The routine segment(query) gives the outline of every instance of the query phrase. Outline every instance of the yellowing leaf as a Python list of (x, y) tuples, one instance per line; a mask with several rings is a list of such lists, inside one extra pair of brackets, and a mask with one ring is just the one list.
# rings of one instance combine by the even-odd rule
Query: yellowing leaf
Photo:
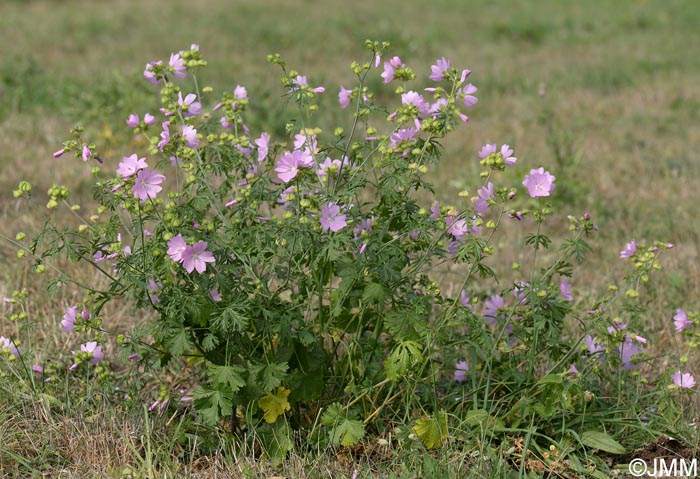
[(272, 424), (276, 422), (279, 416), (283, 415), (285, 411), (289, 411), (291, 407), (287, 399), (290, 394), (291, 390), (280, 386), (275, 394), (269, 393), (262, 397), (258, 402), (259, 407), (264, 411), (264, 419), (267, 423)]
[(425, 447), (429, 449), (433, 449), (441, 446), (446, 439), (448, 434), (447, 429), (447, 415), (443, 412), (439, 412), (433, 417), (417, 419), (416, 424), (413, 428), (414, 433), (418, 436)]

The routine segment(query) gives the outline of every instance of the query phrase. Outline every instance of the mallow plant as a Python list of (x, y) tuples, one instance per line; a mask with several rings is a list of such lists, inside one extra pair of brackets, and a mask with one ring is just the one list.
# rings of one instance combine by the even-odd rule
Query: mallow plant
[[(619, 256), (630, 263), (629, 274), (600, 298), (577, 297), (575, 268), (589, 249), (585, 239), (598, 229), (589, 214), (568, 215), (570, 238), (557, 245), (544, 233), (557, 180), (552, 171), (517, 155), (512, 144), (489, 144), (463, 155), (481, 164), (482, 174), (470, 181), (473, 189), (449, 198), (431, 183), (430, 172), (441, 162), (443, 138), (454, 133), (469, 135), (469, 110), (482, 106), (470, 72), (440, 57), (424, 79), (383, 43), (367, 41), (368, 60), (351, 64), (353, 80), (335, 88), (317, 85), (312, 76), (288, 68), (278, 54), (267, 59), (282, 70), (283, 101), (291, 107), (282, 138), (249, 128), (247, 118), (257, 102), (241, 84), (220, 93), (201, 87), (196, 75), (206, 64), (197, 45), (146, 65), (143, 75), (161, 101), (160, 110), (132, 112), (124, 121), (142, 146), (122, 158), (104, 154), (79, 126), (50, 160), (66, 168), (89, 168), (94, 176), (94, 204), (73, 205), (68, 186), (54, 185), (48, 192), (48, 219), (40, 232), (9, 239), (37, 273), (51, 274), (51, 290), (82, 289), (85, 299), (58, 313), (71, 350), (45, 368), (40, 352), (22, 347), (21, 334), (29, 334), (25, 291), (5, 299), (14, 323), (0, 339), (5, 371), (41, 375), (45, 389), (58, 374), (83, 374), (95, 381), (108, 375), (117, 358), (104, 354), (109, 341), (121, 347), (124, 359), (139, 364), (134, 375), (186, 360), (197, 387), (191, 398), (163, 388), (150, 407), (154, 413), (192, 401), (195, 420), (262, 443), (269, 454), (281, 457), (294, 446), (297, 431), (313, 443), (348, 447), (368, 437), (395, 435), (412, 447), (440, 448), (445, 442), (504, 441), (513, 436), (525, 437), (527, 451), (560, 451), (550, 461), (585, 447), (623, 452), (619, 434), (636, 425), (648, 428), (658, 411), (659, 396), (675, 411), (679, 394), (696, 386), (690, 370), (678, 361), (666, 375), (645, 376), (643, 366), (658, 354), (639, 320), (644, 309), (643, 288), (670, 244), (629, 242)], [(521, 230), (527, 260), (505, 275), (496, 274), (499, 238), (505, 223)], [(112, 335), (103, 316), (104, 305), (116, 301), (130, 302), (150, 318), (126, 334)], [(99, 286), (81, 283), (58, 268), (63, 258), (91, 266), (101, 275)], [(320, 109), (343, 109), (342, 124), (324, 124)], [(681, 331), (698, 320), (678, 309), (675, 326)], [(32, 184), (23, 181), (14, 192), (19, 202), (31, 197)], [(52, 215), (56, 208), (67, 208), (75, 222)], [(460, 272), (458, 281), (439, 280), (447, 270)]]

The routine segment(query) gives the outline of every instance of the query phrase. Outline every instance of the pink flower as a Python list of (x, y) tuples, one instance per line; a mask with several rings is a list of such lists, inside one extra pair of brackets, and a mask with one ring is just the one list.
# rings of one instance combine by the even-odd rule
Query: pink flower
[(62, 156), (65, 152), (65, 148), (63, 148), (53, 153), (53, 157), (56, 158), (58, 158)]
[(636, 342), (634, 342), (630, 334), (626, 334), (624, 342), (620, 344), (619, 349), (620, 358), (623, 364), (623, 369), (633, 369), (636, 365), (638, 356), (645, 352), (645, 348)]
[(89, 362), (92, 364), (96, 364), (100, 362), (104, 358), (104, 354), (100, 346), (94, 341), (90, 341), (80, 346), (80, 351), (91, 353), (92, 357)]
[(445, 220), (446, 224), (448, 228), (447, 232), (451, 234), (455, 239), (460, 240), (469, 230), (467, 225), (466, 220), (462, 219), (457, 220), (452, 216), (448, 216)]
[(3, 336), (0, 336), (0, 351), (7, 350), (9, 350), (11, 354), (15, 356), (15, 357), (19, 357), (19, 352), (12, 340)]
[(195, 94), (190, 93), (183, 99), (181, 92), (178, 92), (178, 104), (181, 108), (183, 112), (183, 116), (188, 117), (197, 115), (201, 113), (201, 104), (195, 101), (197, 97)]
[(473, 84), (469, 83), (462, 89), (463, 99), (464, 104), (467, 108), (471, 108), (479, 101), (473, 94), (479, 90)]
[(568, 281), (566, 277), (562, 277), (560, 284), (560, 292), (562, 296), (565, 300), (569, 301), (569, 302), (573, 300), (571, 289), (571, 286)]
[(295, 178), (301, 168), (310, 167), (313, 163), (313, 159), (308, 152), (304, 151), (296, 150), (292, 152), (286, 152), (282, 154), (275, 168), (279, 178), (284, 182), (287, 183)]
[(598, 338), (588, 335), (583, 339), (583, 343), (586, 344), (589, 354), (594, 355), (601, 352), (605, 352), (605, 346), (600, 342)]
[(529, 175), (527, 175), (522, 183), (528, 190), (529, 195), (534, 198), (549, 196), (555, 187), (554, 182), (556, 177), (545, 171), (543, 167), (538, 168), (540, 169), (532, 169)]
[(632, 240), (626, 244), (624, 249), (620, 252), (619, 257), (623, 259), (628, 258), (632, 256), (636, 253), (637, 247), (637, 245), (636, 241)]
[(431, 105), (427, 102), (425, 100), (422, 95), (414, 91), (409, 91), (401, 95), (402, 105), (411, 105), (415, 106), (419, 113), (426, 115), (430, 113)]
[(348, 107), (350, 103), (351, 93), (352, 95), (352, 90), (345, 89), (341, 84), (339, 93), (338, 98), (341, 108), (344, 109)]
[(84, 161), (88, 161), (92, 155), (92, 153), (88, 147), (87, 145), (83, 145), (82, 150), (82, 160)]
[(134, 128), (139, 125), (139, 119), (138, 115), (134, 114), (130, 114), (127, 120), (126, 121), (127, 126)]
[(189, 125), (182, 125), (182, 134), (185, 139), (186, 145), (191, 148), (195, 148), (199, 145), (199, 141), (197, 137), (197, 132), (195, 128)]
[(517, 162), (517, 158), (512, 156), (514, 151), (506, 144), (501, 146), (500, 153), (503, 159), (506, 166), (513, 166)]
[(218, 291), (216, 290), (210, 290), (209, 292), (211, 297), (214, 302), (218, 302), (222, 301), (222, 299)]
[(153, 170), (147, 169), (143, 169), (138, 171), (132, 191), (135, 197), (141, 200), (141, 202), (146, 202), (149, 198), (154, 199), (158, 192), (162, 191), (161, 183), (165, 180), (165, 176)]
[(186, 78), (186, 67), (183, 59), (179, 53), (174, 53), (170, 55), (169, 65), (173, 72), (173, 76), (176, 78)]
[(677, 332), (681, 332), (693, 324), (690, 320), (688, 320), (686, 312), (682, 308), (678, 308), (673, 318), (675, 328)]
[(73, 306), (67, 308), (62, 320), (61, 323), (63, 331), (70, 332), (74, 330), (75, 323), (77, 311), (77, 306)]
[(270, 136), (266, 133), (263, 132), (259, 138), (254, 141), (257, 146), (258, 158), (258, 162), (261, 163), (266, 159), (269, 151), (269, 146)]
[(330, 202), (322, 207), (320, 222), (322, 226), (322, 231), (326, 232), (327, 231), (337, 232), (347, 226), (346, 218), (346, 214), (340, 214), (340, 208), (335, 202)]
[(238, 100), (247, 100), (248, 98), (247, 91), (245, 87), (238, 84), (234, 90), (234, 97)]
[(490, 181), (485, 187), (481, 187), (477, 192), (479, 197), (474, 201), (474, 207), (477, 212), (481, 214), (485, 213), (488, 209), (489, 205), (489, 200), (495, 199), (494, 186)]
[(132, 154), (131, 156), (122, 158), (122, 162), (119, 163), (119, 168), (115, 171), (119, 174), (124, 178), (134, 175), (139, 170), (143, 169), (148, 168), (145, 158), (138, 158), (137, 154)]
[(499, 310), (505, 307), (505, 301), (503, 297), (499, 295), (492, 295), (489, 299), (485, 301), (483, 313), (484, 319), (487, 323), (491, 325), (495, 325), (499, 314)]
[(690, 373), (682, 373), (681, 371), (677, 371), (673, 376), (673, 383), (678, 387), (682, 389), (691, 389), (695, 387), (696, 383), (694, 376)]
[(450, 61), (443, 57), (438, 59), (435, 65), (431, 65), (431, 75), (428, 77), (432, 80), (436, 82), (442, 81), (444, 79), (444, 75), (450, 68)]
[(463, 382), (467, 380), (466, 374), (469, 369), (467, 361), (460, 361), (455, 364), (454, 381), (459, 382)]
[[(307, 77), (305, 76), (299, 75), (291, 82), (299, 88), (303, 87), (310, 88), (308, 84)], [(314, 93), (321, 93), (325, 91), (325, 87), (316, 87), (311, 89)]]
[(414, 139), (416, 134), (418, 130), (414, 128), (408, 128), (404, 129), (401, 129), (391, 134), (390, 139), (390, 146), (395, 147), (401, 143), (411, 141)]
[(149, 113), (146, 113), (144, 116), (143, 120), (145, 124), (149, 126), (154, 124), (156, 120), (154, 116)]
[(181, 254), (183, 267), (189, 273), (196, 269), (198, 273), (203, 274), (206, 270), (206, 263), (214, 263), (215, 259), (212, 253), (206, 250), (208, 243), (203, 241), (200, 241), (191, 246), (186, 247), (185, 251)]
[(384, 62), (384, 68), (383, 72), (381, 76), (384, 80), (385, 85), (390, 82), (394, 79), (395, 71), (398, 68), (402, 68), (406, 66), (401, 62), (401, 60), (398, 56), (394, 56), (389, 62)]
[(162, 130), (160, 135), (161, 139), (161, 140), (157, 145), (161, 152), (164, 148), (169, 142), (170, 140), (170, 130), (169, 132), (170, 121), (166, 121), (162, 123)]
[(167, 253), (172, 260), (176, 262), (182, 262), (183, 258), (182, 256), (187, 247), (187, 244), (183, 238), (179, 233), (178, 235), (171, 238), (167, 243), (168, 248)]
[(480, 150), (478, 154), (479, 158), (484, 159), (491, 155), (492, 154), (496, 153), (497, 149), (497, 145), (495, 144), (485, 144)]
[(158, 84), (160, 81), (160, 79), (157, 79), (154, 67), (162, 64), (161, 60), (156, 62), (151, 62), (147, 64), (143, 74), (146, 79), (153, 84)]

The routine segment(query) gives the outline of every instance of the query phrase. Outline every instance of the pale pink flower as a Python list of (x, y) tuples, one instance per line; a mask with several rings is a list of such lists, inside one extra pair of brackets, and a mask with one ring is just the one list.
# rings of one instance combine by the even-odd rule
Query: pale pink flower
[(682, 373), (681, 371), (677, 371), (673, 376), (672, 380), (674, 384), (678, 387), (682, 389), (691, 389), (695, 387), (696, 383), (694, 376), (690, 373)]
[(137, 172), (135, 182), (132, 191), (135, 197), (141, 200), (141, 202), (146, 202), (149, 198), (154, 199), (158, 192), (162, 191), (162, 187), (160, 185), (165, 179), (164, 175), (160, 174), (156, 171), (148, 169), (142, 169)]
[(139, 119), (138, 115), (131, 113), (126, 121), (127, 126), (134, 128), (139, 125)]
[(168, 255), (173, 261), (180, 262), (183, 260), (182, 255), (187, 247), (187, 244), (181, 235), (181, 233), (171, 238), (167, 243), (168, 248), (167, 253)]
[(10, 351), (10, 353), (16, 357), (19, 357), (19, 352), (18, 350), (11, 339), (3, 336), (0, 336), (0, 351), (6, 350), (6, 349)]
[(82, 160), (84, 161), (88, 161), (92, 155), (92, 153), (88, 147), (87, 145), (83, 145), (82, 150)]
[(619, 257), (623, 259), (628, 258), (632, 256), (636, 253), (637, 247), (637, 245), (636, 241), (632, 240), (626, 244), (624, 249), (620, 252)]
[(269, 146), (270, 136), (266, 133), (263, 132), (259, 138), (254, 141), (257, 146), (258, 158), (258, 162), (261, 163), (266, 159), (269, 152)]
[(489, 201), (495, 199), (494, 185), (490, 182), (484, 187), (482, 187), (477, 191), (478, 197), (474, 202), (474, 207), (477, 212), (481, 214), (485, 213), (488, 209), (489, 205)]
[(275, 168), (279, 178), (284, 182), (287, 183), (297, 176), (301, 168), (307, 168), (313, 165), (313, 159), (307, 151), (295, 150), (296, 151), (283, 153), (278, 162)]
[(335, 202), (329, 202), (322, 207), (321, 212), (320, 222), (322, 226), (322, 230), (325, 232), (329, 230), (333, 232), (337, 232), (347, 226), (346, 215), (340, 213), (340, 208)]
[(173, 76), (176, 78), (186, 78), (186, 67), (183, 59), (179, 53), (174, 53), (170, 55), (169, 65), (173, 72)]
[(189, 273), (196, 269), (198, 273), (203, 274), (206, 270), (206, 263), (214, 263), (215, 259), (212, 253), (206, 250), (208, 243), (203, 241), (200, 241), (191, 246), (186, 247), (185, 251), (181, 254), (183, 267)]
[(525, 180), (521, 183), (528, 189), (528, 194), (533, 198), (549, 196), (555, 187), (554, 181), (557, 178), (546, 171), (541, 167), (537, 169), (531, 169), (530, 174), (525, 176)]
[(222, 298), (217, 290), (210, 290), (209, 292), (211, 297), (214, 302), (218, 302), (222, 301)]
[(561, 279), (560, 286), (560, 292), (562, 296), (565, 300), (569, 301), (569, 302), (573, 300), (571, 289), (571, 286), (568, 281), (566, 277), (562, 277)]
[(454, 381), (459, 382), (463, 382), (467, 380), (466, 374), (469, 369), (467, 361), (460, 361), (455, 364), (454, 377)]
[(61, 323), (63, 331), (70, 332), (74, 330), (76, 318), (77, 310), (77, 306), (73, 306), (67, 308), (62, 320)]
[(443, 81), (445, 73), (449, 70), (451, 65), (449, 60), (443, 57), (438, 59), (435, 65), (431, 65), (431, 75), (428, 77), (432, 80), (436, 82)]
[(675, 328), (677, 332), (681, 332), (693, 324), (690, 320), (688, 320), (686, 312), (682, 308), (678, 308), (673, 318)]
[(350, 105), (352, 90), (345, 89), (341, 84), (340, 89), (338, 96), (338, 98), (341, 108), (344, 109), (346, 108)]
[(188, 117), (197, 115), (201, 113), (201, 103), (195, 101), (197, 97), (192, 93), (189, 94), (183, 99), (181, 92), (178, 92), (178, 104), (181, 108), (183, 112), (183, 116)]
[(189, 125), (182, 125), (182, 136), (184, 137), (186, 145), (191, 148), (196, 148), (199, 144), (199, 140), (197, 137), (197, 132), (195, 128)]
[(161, 139), (157, 146), (162, 152), (164, 148), (169, 142), (170, 140), (170, 130), (169, 132), (170, 121), (166, 121), (162, 123), (162, 130), (160, 134)]
[(128, 157), (123, 157), (121, 162), (119, 164), (119, 168), (115, 171), (119, 174), (124, 178), (134, 175), (139, 170), (149, 168), (145, 158), (138, 158), (137, 154), (133, 154)]
[(146, 79), (153, 84), (158, 84), (161, 80), (156, 78), (156, 74), (154, 70), (154, 66), (163, 64), (160, 60), (156, 62), (151, 62), (147, 64), (143, 74)]
[(471, 108), (479, 101), (473, 94), (479, 90), (473, 84), (469, 83), (462, 89), (463, 101), (467, 108)]
[(100, 362), (104, 358), (104, 354), (101, 347), (94, 341), (90, 341), (81, 345), (80, 348), (81, 351), (91, 353), (92, 357), (89, 362), (92, 364), (96, 364)]

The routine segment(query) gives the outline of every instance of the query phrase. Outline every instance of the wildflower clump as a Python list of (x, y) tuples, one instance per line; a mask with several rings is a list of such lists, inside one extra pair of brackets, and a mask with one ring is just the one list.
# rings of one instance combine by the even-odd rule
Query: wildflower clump
[[(350, 446), (386, 423), (405, 424), (428, 449), (444, 444), (457, 417), (476, 431), (483, 423), (518, 428), (536, 422), (542, 434), (578, 440), (560, 421), (567, 414), (606, 410), (613, 378), (628, 377), (647, 357), (652, 345), (627, 318), (634, 309), (613, 310), (617, 294), (592, 304), (577, 294), (572, 261), (582, 261), (588, 248), (585, 239), (597, 229), (589, 214), (569, 218), (571, 237), (557, 250), (541, 229), (552, 212), (546, 198), (555, 193), (556, 177), (539, 165), (523, 176), (516, 168), (529, 164), (509, 144), (488, 144), (468, 155), (484, 169), (463, 193), (452, 199), (436, 192), (428, 174), (442, 158), (441, 139), (458, 129), (468, 135), (468, 112), (479, 104), (469, 69), (457, 69), (444, 56), (431, 66), (426, 87), (412, 85), (419, 75), (398, 56), (387, 56), (388, 43), (367, 42), (368, 61), (351, 65), (357, 85), (352, 89), (317, 86), (311, 77), (289, 69), (278, 54), (267, 59), (282, 69), (285, 100), (296, 106), (281, 138), (249, 126), (249, 110), (255, 108), (255, 97), (243, 85), (217, 94), (211, 88), (199, 89), (194, 73), (206, 65), (197, 46), (147, 64), (143, 74), (162, 100), (159, 112), (130, 112), (124, 124), (148, 146), (121, 157), (102, 156), (78, 126), (51, 161), (70, 161), (61, 157), (68, 152), (89, 164), (96, 176), (93, 213), (83, 218), (71, 203), (68, 188), (53, 186), (48, 207), (67, 206), (81, 222), (75, 226), (48, 226), (31, 241), (19, 236), (14, 243), (38, 264), (60, 256), (91, 265), (103, 275), (108, 286), (93, 289), (60, 276), (62, 284), (87, 289), (85, 299), (62, 312), (61, 329), (77, 341), (68, 370), (108, 368), (102, 308), (107, 302), (125, 299), (154, 314), (155, 319), (116, 340), (128, 359), (150, 369), (187, 358), (199, 373), (192, 399), (197, 420), (212, 426), (229, 420), (237, 432), (254, 430), (278, 450), (291, 447), (291, 429), (326, 428), (325, 442)], [(530, 266), (513, 263), (513, 278), (498, 278), (490, 260), (498, 251), (497, 233), (506, 221), (525, 229)], [(658, 266), (659, 248), (646, 249), (632, 241), (619, 255), (633, 262), (625, 301), (638, 301), (638, 288)], [(392, 104), (379, 105), (367, 79), (377, 75), (396, 94)], [(318, 111), (331, 105), (347, 112), (346, 125), (321, 125)], [(176, 406), (167, 387), (149, 402), (151, 412)], [(563, 326), (570, 315), (588, 320), (585, 329), (569, 336)], [(22, 353), (14, 340), (0, 337), (0, 350), (11, 359)], [(452, 267), (461, 274), (457, 283), (445, 284), (441, 273)], [(694, 380), (682, 372), (673, 382), (680, 388), (693, 388)], [(23, 181), (14, 193), (17, 198), (30, 196), (31, 185)], [(505, 170), (524, 179), (514, 185), (504, 184)], [(680, 332), (689, 324), (679, 311), (675, 325)]]

